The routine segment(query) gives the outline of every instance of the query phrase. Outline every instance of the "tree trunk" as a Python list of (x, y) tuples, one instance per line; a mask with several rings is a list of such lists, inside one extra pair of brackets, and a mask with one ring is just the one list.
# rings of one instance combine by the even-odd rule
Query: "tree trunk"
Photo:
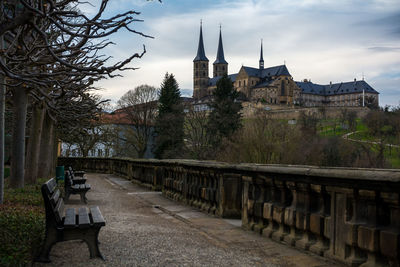
[(53, 156), (54, 142), (54, 123), (53, 121), (46, 112), (44, 116), (42, 134), (40, 140), (40, 145), (39, 162), (38, 167), (39, 165), (38, 177), (44, 178), (48, 178), (52, 173)]
[[(3, 75), (0, 75), (0, 204), (2, 204), (4, 199), (4, 163), (5, 139), (4, 141), (5, 133), (5, 98), (6, 88), (4, 84), (5, 83), (5, 79)], [(3, 43), (4, 45), (3, 37), (0, 37), (0, 49), (3, 49)]]
[(26, 126), (27, 104), (27, 99), (28, 94), (25, 88), (14, 88), (13, 91), (13, 110), (14, 114), (13, 129), (13, 141), (12, 146), (11, 161), (10, 186), (13, 188), (23, 188), (24, 184), (25, 153), (25, 134)]
[(52, 158), (52, 162), (51, 166), (49, 170), (49, 176), (55, 177), (56, 173), (56, 168), (58, 160), (58, 143), (59, 139), (58, 136), (55, 125), (53, 128), (53, 149)]
[(45, 112), (46, 110), (40, 105), (34, 105), (32, 112), (32, 119), (30, 132), (27, 149), (26, 163), (25, 174), (25, 182), (31, 184), (35, 183), (38, 177), (38, 164), (40, 148), (40, 140), (42, 132), (43, 123)]

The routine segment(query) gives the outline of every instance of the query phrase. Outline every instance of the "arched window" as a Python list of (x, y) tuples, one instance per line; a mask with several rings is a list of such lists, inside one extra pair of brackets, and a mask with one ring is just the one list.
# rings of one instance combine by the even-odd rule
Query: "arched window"
[(203, 77), (207, 76), (206, 75), (205, 71), (204, 73), (203, 71)]
[(241, 85), (241, 81), (239, 81), (239, 88)]

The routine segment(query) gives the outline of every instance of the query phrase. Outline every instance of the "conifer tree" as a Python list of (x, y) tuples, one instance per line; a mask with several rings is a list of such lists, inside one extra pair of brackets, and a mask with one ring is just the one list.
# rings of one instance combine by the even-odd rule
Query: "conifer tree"
[(217, 83), (217, 87), (214, 91), (212, 100), (209, 105), (211, 109), (211, 113), (210, 113), (207, 127), (207, 131), (210, 135), (211, 140), (214, 145), (218, 145), (223, 138), (229, 138), (235, 131), (241, 127), (241, 114), (240, 112), (242, 108), (241, 104), (237, 101), (239, 96), (239, 92), (234, 89), (231, 79), (225, 74)]
[(155, 142), (153, 150), (156, 158), (172, 158), (176, 157), (181, 153), (183, 145), (183, 125), (184, 119), (183, 106), (181, 100), (181, 96), (178, 84), (174, 77), (175, 75), (166, 73), (160, 89), (158, 114), (155, 125)]

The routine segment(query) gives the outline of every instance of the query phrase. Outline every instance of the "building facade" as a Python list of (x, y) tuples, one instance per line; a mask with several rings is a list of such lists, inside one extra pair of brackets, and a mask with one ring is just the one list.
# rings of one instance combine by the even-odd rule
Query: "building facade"
[(379, 93), (364, 81), (345, 82), (326, 85), (315, 84), (310, 81), (305, 80), (301, 82), (294, 81), (285, 64), (266, 68), (264, 67), (263, 50), (263, 46), (261, 41), (260, 57), (258, 68), (243, 66), (240, 68), (239, 72), (228, 75), (228, 62), (225, 60), (223, 46), (221, 29), (220, 28), (218, 47), (216, 59), (213, 64), (213, 77), (209, 77), (209, 61), (205, 53), (202, 29), (202, 25), (200, 25), (200, 33), (197, 54), (193, 61), (193, 99), (200, 102), (209, 98), (216, 87), (217, 82), (225, 73), (231, 79), (236, 90), (242, 93), (242, 95), (246, 100), (254, 102), (262, 102), (267, 104), (311, 106), (354, 106), (379, 105)]

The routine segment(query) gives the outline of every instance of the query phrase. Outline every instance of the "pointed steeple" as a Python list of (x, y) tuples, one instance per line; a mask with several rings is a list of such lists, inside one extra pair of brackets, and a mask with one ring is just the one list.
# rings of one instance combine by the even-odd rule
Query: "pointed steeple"
[(208, 59), (205, 54), (203, 39), (202, 28), (202, 23), (201, 21), (200, 28), (200, 34), (198, 48), (197, 54), (194, 60), (192, 61), (208, 61)]
[(217, 55), (215, 62), (212, 64), (228, 64), (225, 59), (224, 57), (224, 53), (222, 40), (221, 25), (220, 26), (219, 42), (218, 46)]
[(264, 65), (263, 52), (263, 41), (261, 38), (261, 45), (260, 56), (259, 65), (259, 69), (264, 69)]

